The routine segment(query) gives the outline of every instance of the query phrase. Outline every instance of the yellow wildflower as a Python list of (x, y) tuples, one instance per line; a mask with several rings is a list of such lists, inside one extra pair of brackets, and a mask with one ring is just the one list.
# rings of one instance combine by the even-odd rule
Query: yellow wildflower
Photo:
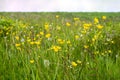
[(45, 35), (46, 38), (50, 38), (51, 34), (49, 33)]
[(34, 37), (33, 40), (36, 40), (36, 37)]
[(35, 36), (39, 37), (41, 35), (38, 34)]
[(108, 50), (108, 53), (112, 53), (112, 51), (110, 50)]
[(13, 32), (12, 35), (15, 36), (15, 32)]
[(10, 32), (6, 32), (6, 35), (10, 34), (8, 33)]
[(56, 18), (59, 18), (59, 15), (56, 15)]
[(98, 35), (94, 35), (94, 37), (92, 39), (93, 43), (98, 39)]
[(57, 39), (58, 42), (61, 42), (63, 40), (61, 39)]
[(97, 19), (95, 16), (94, 21), (95, 24), (99, 23), (98, 17)]
[(98, 30), (99, 29), (102, 29), (103, 27), (103, 26), (99, 24), (100, 25), (97, 25)]
[(31, 41), (30, 43), (31, 45), (35, 44), (35, 42)]
[(103, 53), (100, 54), (103, 56), (105, 56), (105, 54)]
[(71, 43), (69, 39), (67, 42), (67, 44), (70, 44)]
[(77, 65), (77, 63), (75, 62), (71, 62), (71, 65), (74, 67), (78, 66)]
[(112, 44), (114, 44), (114, 41), (111, 41)]
[(39, 45), (41, 43), (38, 41), (36, 41), (35, 44)]
[(45, 30), (49, 31), (47, 30), (49, 30), (49, 25), (47, 24), (43, 25), (45, 26)]
[(16, 43), (15, 46), (18, 47), (22, 44)]
[(27, 41), (28, 42), (30, 42), (32, 40), (28, 38)]
[(75, 38), (76, 40), (79, 39), (79, 35), (75, 35)]
[(61, 48), (60, 46), (52, 46), (52, 49), (56, 52), (57, 52), (62, 49)]
[(106, 16), (102, 16), (102, 19), (105, 20), (106, 20), (107, 17)]
[(72, 25), (68, 22), (67, 21), (66, 26), (70, 27), (68, 26), (70, 26)]
[(86, 50), (89, 46), (88, 45), (84, 45), (84, 47)]
[(65, 40), (60, 39), (56, 40), (60, 43), (58, 44), (64, 44)]
[(32, 59), (31, 58), (30, 63), (34, 63), (34, 60)]
[(62, 40), (60, 43), (60, 44), (64, 44), (65, 40)]
[(84, 24), (83, 25), (83, 26), (85, 30), (89, 29), (92, 25), (91, 23), (86, 23)]
[(75, 17), (74, 20), (74, 21), (78, 21), (80, 19)]
[(40, 35), (44, 35), (44, 32), (40, 32)]
[(18, 40), (19, 40), (19, 36), (16, 36), (15, 39)]

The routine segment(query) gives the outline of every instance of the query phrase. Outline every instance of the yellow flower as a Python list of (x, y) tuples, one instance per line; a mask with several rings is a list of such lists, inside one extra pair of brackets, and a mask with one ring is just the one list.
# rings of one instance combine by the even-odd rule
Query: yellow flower
[(13, 32), (12, 35), (15, 36), (15, 32)]
[(40, 32), (40, 35), (44, 35), (44, 32)]
[(78, 66), (77, 65), (77, 63), (75, 62), (71, 62), (71, 65), (74, 67)]
[(6, 35), (10, 34), (8, 33), (10, 32), (6, 32)]
[(100, 54), (103, 56), (105, 56), (105, 54), (103, 53)]
[(47, 24), (43, 25), (45, 26), (45, 30), (49, 31), (47, 30), (49, 30), (49, 25)]
[(59, 18), (59, 15), (56, 15), (56, 18)]
[(49, 33), (45, 35), (46, 38), (50, 38), (51, 34)]
[(30, 42), (32, 40), (28, 38), (27, 41), (28, 42)]
[(97, 19), (95, 16), (94, 21), (95, 24), (99, 23), (98, 17)]
[(106, 16), (102, 16), (102, 19), (105, 20), (106, 20), (107, 17)]
[(114, 41), (111, 41), (112, 44), (114, 44)]
[(57, 39), (58, 42), (61, 42), (63, 40), (61, 39)]
[(57, 52), (62, 49), (61, 48), (60, 46), (52, 46), (52, 49), (56, 52)]
[(15, 46), (18, 47), (22, 44), (16, 43)]
[(63, 40), (59, 43), (62, 44), (66, 43), (65, 42), (65, 40)]
[(41, 43), (38, 41), (36, 41), (35, 44), (39, 45)]
[(36, 42), (31, 41), (30, 44), (32, 45)]
[(19, 36), (16, 36), (15, 39), (18, 40), (19, 40)]
[(74, 21), (79, 21), (79, 18), (76, 18), (75, 16)]
[(108, 53), (112, 53), (112, 51), (110, 50), (108, 50)]
[(76, 40), (79, 39), (79, 35), (75, 35), (75, 38)]
[(88, 45), (84, 45), (84, 47), (86, 50), (89, 46)]
[(86, 29), (86, 30), (90, 28), (92, 25), (91, 23), (87, 23), (83, 24), (84, 29)]
[(34, 60), (32, 59), (31, 58), (30, 63), (34, 63)]
[(58, 44), (64, 44), (65, 40), (60, 39), (56, 40), (60, 43)]
[(99, 24), (100, 25), (97, 25), (98, 30), (99, 29), (102, 29), (103, 27), (103, 26)]
[(71, 44), (70, 39), (69, 41), (68, 39), (67, 44)]
[(70, 27), (68, 26), (70, 26), (72, 25), (68, 22), (67, 21), (66, 26)]
[(39, 37), (41, 35), (38, 34), (35, 36)]
[(94, 35), (94, 37), (92, 39), (93, 43), (94, 42), (97, 40), (98, 36), (99, 35)]

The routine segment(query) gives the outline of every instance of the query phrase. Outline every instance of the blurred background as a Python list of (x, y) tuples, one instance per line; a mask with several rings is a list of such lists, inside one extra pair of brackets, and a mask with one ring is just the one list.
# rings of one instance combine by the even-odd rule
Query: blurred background
[(0, 12), (60, 12), (58, 11), (65, 12), (119, 12), (120, 10), (120, 0), (0, 0)]

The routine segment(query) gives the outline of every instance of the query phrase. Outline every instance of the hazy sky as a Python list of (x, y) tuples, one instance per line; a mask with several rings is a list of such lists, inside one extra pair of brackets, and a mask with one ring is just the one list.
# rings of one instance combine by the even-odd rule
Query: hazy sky
[(20, 11), (27, 12), (34, 12), (49, 11), (67, 11), (71, 12), (76, 11), (74, 12), (78, 11), (77, 12), (85, 11), (89, 12), (90, 11), (108, 12), (120, 12), (120, 0), (0, 0), (0, 11), (12, 11), (17, 12), (15, 11), (19, 12), (18, 11), (22, 12)]

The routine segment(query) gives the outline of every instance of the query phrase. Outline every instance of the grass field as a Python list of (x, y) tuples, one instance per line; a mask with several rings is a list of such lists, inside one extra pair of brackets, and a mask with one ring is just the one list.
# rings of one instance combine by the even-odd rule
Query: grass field
[(84, 13), (86, 12), (77, 13), (57, 12), (53, 13), (47, 12), (37, 13), (13, 13), (1, 12), (0, 15), (0, 80), (120, 80), (120, 24), (120, 13)]

